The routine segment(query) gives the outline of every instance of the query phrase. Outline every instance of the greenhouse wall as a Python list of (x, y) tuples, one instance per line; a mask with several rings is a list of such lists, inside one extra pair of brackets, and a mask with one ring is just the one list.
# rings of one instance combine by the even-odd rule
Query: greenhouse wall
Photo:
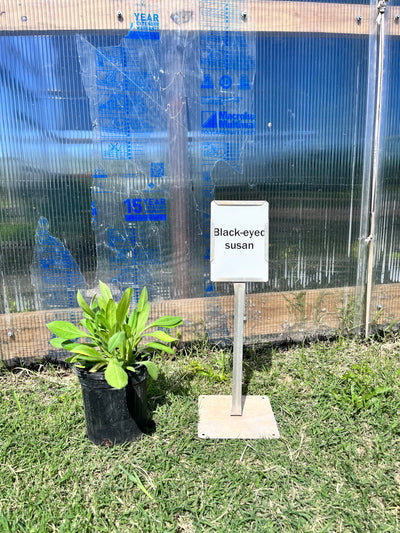
[(99, 280), (108, 283), (117, 300), (127, 287), (134, 287), (136, 298), (146, 285), (154, 314), (177, 314), (183, 316), (182, 338), (226, 342), (233, 337), (233, 285), (210, 280), (210, 205), (213, 200), (265, 200), (269, 202), (269, 282), (246, 284), (245, 342), (298, 339), (329, 334), (342, 329), (370, 332), (374, 326), (392, 326), (400, 321), (400, 69), (400, 0), (389, 3), (346, 2), (189, 0), (185, 1), (54, 0), (39, 9), (36, 1), (4, 2), (0, 19), (0, 203), (0, 358), (6, 361), (51, 356), (47, 323), (55, 319), (80, 320), (76, 299), (78, 288), (88, 301), (96, 292)]

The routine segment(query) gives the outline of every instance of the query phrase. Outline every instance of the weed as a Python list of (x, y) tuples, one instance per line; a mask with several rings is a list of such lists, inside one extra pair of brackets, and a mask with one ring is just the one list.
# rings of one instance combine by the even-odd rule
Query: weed
[(305, 304), (306, 298), (306, 291), (298, 291), (300, 292), (295, 292), (291, 294), (292, 298), (290, 299), (285, 295), (283, 295), (286, 301), (288, 302), (290, 311), (294, 314), (296, 322), (300, 328), (305, 327), (306, 315), (306, 308)]
[(339, 310), (339, 334), (347, 334), (352, 333), (355, 327), (356, 309), (355, 297), (351, 297), (343, 306), (341, 310)]
[[(120, 465), (121, 470), (127, 477), (131, 481), (150, 499), (155, 502), (154, 498), (145, 487), (139, 476), (136, 471), (128, 472), (125, 468)], [(143, 468), (142, 468), (135, 464), (135, 470), (138, 470), (145, 477), (146, 481), (150, 484), (153, 491), (155, 488), (151, 481), (149, 475), (145, 472)]]
[(20, 402), (16, 393), (14, 389), (13, 392), (13, 396), (17, 405), (19, 412), (21, 416), (22, 417), (23, 417), (23, 413)]
[(357, 411), (368, 408), (373, 405), (377, 408), (381, 408), (386, 396), (393, 391), (393, 387), (381, 384), (376, 386), (376, 376), (368, 364), (364, 363), (352, 365), (351, 369), (342, 376), (339, 387), (333, 391), (333, 395), (338, 402), (340, 406), (348, 406)]
[(314, 314), (314, 321), (317, 326), (321, 323), (324, 314), (324, 310), (323, 303), (324, 305), (324, 300), (327, 294), (326, 291), (322, 291), (319, 293), (315, 307)]
[(219, 383), (226, 381), (228, 378), (226, 372), (226, 357), (223, 351), (219, 351), (215, 366), (208, 364), (203, 363), (197, 359), (191, 360), (188, 365), (187, 370), (188, 374), (193, 376), (197, 374), (197, 375), (204, 376), (213, 381)]

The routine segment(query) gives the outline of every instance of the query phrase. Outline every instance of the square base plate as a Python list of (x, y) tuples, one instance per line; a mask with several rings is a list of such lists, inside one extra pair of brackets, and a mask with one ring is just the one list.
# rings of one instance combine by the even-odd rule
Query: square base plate
[(269, 400), (267, 396), (242, 396), (242, 416), (231, 416), (232, 396), (228, 395), (222, 395), (204, 396), (199, 396), (199, 412), (198, 437), (202, 438), (221, 439), (244, 439), (279, 438), (280, 436), (274, 415)]

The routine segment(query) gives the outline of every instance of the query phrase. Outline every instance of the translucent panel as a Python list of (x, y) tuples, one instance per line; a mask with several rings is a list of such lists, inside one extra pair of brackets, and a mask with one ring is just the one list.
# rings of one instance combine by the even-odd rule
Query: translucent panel
[(370, 316), (373, 323), (388, 325), (399, 322), (400, 312), (397, 304), (399, 293), (398, 284), (400, 280), (400, 214), (399, 210), (400, 202), (399, 186), (400, 166), (400, 116), (398, 59), (400, 55), (400, 38), (388, 33), (385, 42), (385, 58), (383, 76), (383, 97), (379, 160), (379, 171), (377, 188), (376, 211), (376, 227), (374, 247), (373, 278), (374, 285), (370, 307)]
[(48, 307), (42, 301), (42, 293), (62, 283), (50, 282), (49, 276), (40, 290), (37, 281), (37, 248), (35, 244), (40, 233), (36, 230), (41, 216), (48, 221), (50, 233), (58, 239), (76, 261), (88, 282), (92, 281), (96, 261), (90, 217), (91, 143), (91, 125), (87, 98), (83, 89), (74, 39), (59, 35), (47, 36), (1, 36), (1, 52), (0, 62), (1, 76), (0, 107), (2, 119), (0, 126), (1, 209), (0, 213), (2, 296), (0, 303), (0, 312), (31, 311)]
[[(319, 334), (354, 322), (354, 302), (359, 325), (369, 308), (372, 321), (391, 285), (399, 281), (398, 237), (399, 115), (397, 60), (399, 53), (399, 29), (392, 10), (385, 22), (386, 44), (382, 53), (376, 8), (366, 2), (261, 2), (249, 4), (211, 0), (173, 5), (168, 2), (142, 2), (133, 13), (117, 16), (104, 1), (98, 0), (83, 13), (55, 13), (56, 23), (45, 11), (42, 18), (25, 15), (6, 19), (7, 32), (1, 33), (0, 148), (0, 311), (3, 358), (49, 352), (46, 321), (63, 316), (78, 320), (76, 293), (79, 288), (88, 299), (95, 293), (99, 279), (109, 284), (117, 300), (127, 287), (134, 287), (136, 296), (146, 285), (155, 311), (184, 315), (186, 339), (205, 335), (214, 340), (232, 338), (233, 312), (233, 284), (210, 282), (210, 205), (212, 200), (265, 200), (270, 203), (269, 283), (247, 283), (246, 339), (302, 337)], [(371, 248), (371, 215), (377, 200), (375, 231)], [(35, 344), (26, 333), (38, 327), (40, 340)], [(386, 318), (397, 317), (395, 309), (384, 306)], [(384, 76), (379, 83), (379, 59), (384, 58)], [(370, 302), (371, 279), (376, 286)], [(368, 251), (373, 250), (372, 271)]]
[(215, 172), (216, 194), (218, 198), (269, 199), (271, 210), (270, 249), (270, 285), (267, 290), (283, 290), (350, 285), (355, 285), (357, 264), (358, 222), (362, 177), (362, 158), (367, 86), (368, 40), (339, 37), (258, 35), (258, 66), (255, 86), (257, 127), (255, 136), (247, 141), (242, 154), (243, 167), (240, 172), (223, 168)]

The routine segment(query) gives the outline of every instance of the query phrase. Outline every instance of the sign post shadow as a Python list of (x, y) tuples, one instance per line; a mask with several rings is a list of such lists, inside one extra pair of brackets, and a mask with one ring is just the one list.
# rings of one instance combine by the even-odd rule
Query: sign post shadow
[(234, 282), (234, 334), (232, 396), (225, 395), (199, 396), (199, 413), (198, 436), (202, 438), (224, 439), (235, 438), (249, 439), (272, 438), (280, 438), (279, 432), (268, 396), (242, 396), (243, 336), (243, 329), (245, 306), (245, 282), (268, 282), (268, 244), (269, 226), (268, 201), (243, 201), (239, 202), (223, 201), (212, 201), (211, 206), (211, 241), (210, 245), (211, 259), (211, 281)]

